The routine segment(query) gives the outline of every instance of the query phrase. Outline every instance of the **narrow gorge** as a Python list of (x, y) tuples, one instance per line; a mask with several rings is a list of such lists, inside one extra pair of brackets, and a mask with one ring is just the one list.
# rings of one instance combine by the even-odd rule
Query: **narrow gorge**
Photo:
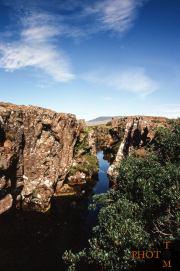
[[(88, 238), (92, 237), (92, 229), (98, 222), (98, 211), (88, 211), (88, 205), (92, 203), (93, 194), (105, 193), (111, 189), (116, 190), (116, 181), (117, 173), (116, 169), (122, 158), (131, 155), (139, 159), (145, 156), (145, 148), (153, 143), (155, 133), (159, 126), (166, 127), (170, 126), (165, 118), (139, 116), (131, 117), (113, 118), (109, 126), (87, 126), (84, 120), (77, 120), (75, 115), (55, 112), (50, 110), (34, 106), (23, 106), (7, 103), (0, 103), (0, 205), (1, 233), (4, 237), (1, 244), (0, 251), (3, 256), (3, 264), (6, 270), (11, 270), (16, 261), (19, 270), (22, 263), (23, 270), (32, 270), (34, 264), (38, 264), (36, 270), (42, 270), (45, 265), (57, 271), (60, 265), (62, 270), (67, 270), (60, 259), (65, 249), (72, 249), (77, 252), (84, 247), (88, 247)], [(19, 256), (23, 253), (25, 255), (23, 259)], [(8, 260), (11, 253), (11, 262)], [(33, 254), (34, 260), (30, 261)], [(16, 248), (17, 253), (12, 252)], [(28, 261), (29, 267), (25, 266)]]

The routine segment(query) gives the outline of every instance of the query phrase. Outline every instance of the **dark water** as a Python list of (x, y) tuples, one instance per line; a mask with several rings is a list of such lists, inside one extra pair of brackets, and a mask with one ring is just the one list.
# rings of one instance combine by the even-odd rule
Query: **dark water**
[(109, 190), (109, 180), (107, 177), (107, 170), (109, 166), (109, 162), (103, 159), (103, 151), (96, 153), (99, 160), (100, 169), (98, 175), (98, 179), (94, 180), (90, 180), (79, 189), (82, 191), (78, 196), (66, 197), (57, 197), (52, 199), (52, 207), (49, 213), (44, 214), (31, 212), (11, 212), (1, 215), (0, 220), (0, 271), (19, 270), (27, 271), (52, 270), (67, 270), (67, 266), (63, 264), (62, 257), (65, 250), (72, 249), (73, 252), (77, 252), (86, 247), (88, 247), (88, 239), (93, 236), (92, 228), (98, 223), (98, 217), (99, 208), (95, 211), (91, 210), (89, 212), (88, 207), (92, 202), (92, 197), (94, 194), (105, 193)]

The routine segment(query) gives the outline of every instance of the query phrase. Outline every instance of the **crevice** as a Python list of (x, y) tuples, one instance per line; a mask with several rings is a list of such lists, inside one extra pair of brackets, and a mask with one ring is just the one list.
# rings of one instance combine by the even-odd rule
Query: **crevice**
[(3, 146), (5, 141), (6, 141), (6, 137), (5, 132), (3, 128), (3, 126), (2, 128), (0, 124), (0, 146)]

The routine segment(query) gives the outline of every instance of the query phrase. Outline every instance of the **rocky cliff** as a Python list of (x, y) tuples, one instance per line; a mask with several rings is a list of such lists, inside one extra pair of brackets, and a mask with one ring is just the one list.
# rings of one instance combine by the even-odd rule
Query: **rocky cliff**
[[(148, 145), (152, 143), (155, 135), (155, 133), (159, 126), (168, 127), (167, 120), (169, 119), (162, 117), (140, 116), (133, 117), (129, 117), (117, 118), (112, 119), (112, 129), (113, 133), (116, 133), (116, 136), (123, 137), (114, 162), (109, 168), (107, 173), (110, 180), (115, 181), (117, 174), (116, 167), (124, 157), (131, 154), (138, 155), (143, 155), (144, 148)], [(136, 148), (139, 151), (135, 151)]]
[(0, 214), (13, 207), (22, 208), (26, 210), (47, 211), (50, 207), (50, 201), (52, 196), (61, 192), (66, 177), (72, 164), (74, 152), (74, 148), (77, 140), (86, 125), (83, 120), (77, 121), (75, 115), (62, 113), (57, 113), (53, 111), (35, 106), (20, 106), (8, 103), (0, 103)]

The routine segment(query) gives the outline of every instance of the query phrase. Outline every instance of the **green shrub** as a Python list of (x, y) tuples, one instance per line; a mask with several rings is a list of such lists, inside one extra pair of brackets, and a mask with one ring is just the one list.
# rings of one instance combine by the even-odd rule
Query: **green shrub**
[(110, 126), (111, 127), (112, 126), (112, 122), (110, 121), (108, 122), (107, 122), (106, 126)]
[(95, 208), (98, 204), (101, 208), (99, 214), (99, 225), (93, 228), (95, 237), (89, 240), (90, 248), (75, 254), (71, 251), (65, 252), (63, 258), (68, 265), (70, 270), (109, 270), (113, 271), (120, 270), (126, 270), (134, 266), (139, 262), (145, 259), (132, 258), (132, 251), (156, 251), (162, 248), (163, 241), (173, 241), (180, 238), (180, 209), (179, 205), (180, 199), (180, 150), (179, 146), (180, 142), (180, 124), (178, 120), (169, 128), (159, 128), (156, 134), (154, 144), (145, 157), (138, 160), (133, 155), (123, 159), (117, 168), (118, 176), (116, 182), (116, 191), (112, 190), (105, 194), (95, 195), (91, 208)]

